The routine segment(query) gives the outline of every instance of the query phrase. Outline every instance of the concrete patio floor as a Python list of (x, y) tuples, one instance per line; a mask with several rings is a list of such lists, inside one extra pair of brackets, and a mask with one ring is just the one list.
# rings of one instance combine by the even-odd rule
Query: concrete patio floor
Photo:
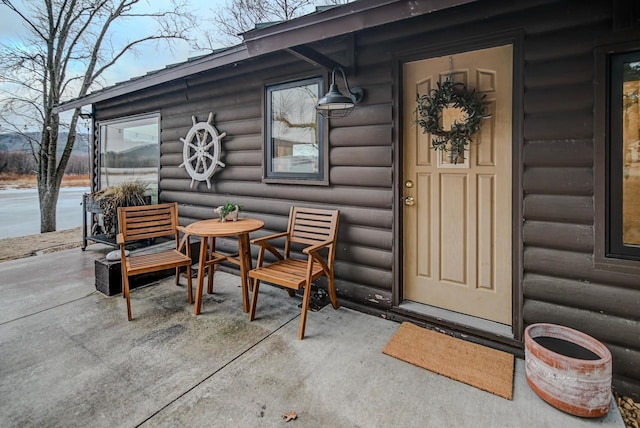
[[(256, 321), (250, 322), (242, 311), (238, 276), (217, 272), (213, 295), (205, 295), (202, 315), (194, 316), (187, 302), (185, 287), (175, 287), (173, 277), (132, 293), (133, 321), (127, 322), (125, 302), (120, 296), (106, 297), (94, 290), (94, 260), (105, 251), (90, 246), (85, 253), (77, 249), (0, 263), (0, 427), (121, 427), (148, 426), (185, 427), (496, 427), (625, 427), (615, 406), (604, 418), (591, 420), (574, 417), (545, 404), (525, 383), (523, 360), (516, 360), (513, 402), (389, 357), (380, 352), (400, 324), (344, 308), (334, 311), (330, 305), (309, 315), (305, 341), (297, 340), (300, 298), (289, 298), (285, 292), (265, 285), (261, 289)], [(295, 410), (298, 419), (286, 423), (281, 414)]]

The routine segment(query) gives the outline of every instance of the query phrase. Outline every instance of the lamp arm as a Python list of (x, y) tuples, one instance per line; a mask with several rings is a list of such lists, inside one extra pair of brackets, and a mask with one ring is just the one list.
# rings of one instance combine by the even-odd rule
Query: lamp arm
[(338, 69), (342, 75), (344, 82), (346, 88), (350, 98), (353, 100), (354, 104), (357, 104), (361, 102), (364, 96), (364, 92), (360, 87), (355, 87), (351, 89), (348, 83), (344, 70), (340, 67), (335, 67), (332, 73), (332, 83), (336, 84), (335, 83), (335, 74)]

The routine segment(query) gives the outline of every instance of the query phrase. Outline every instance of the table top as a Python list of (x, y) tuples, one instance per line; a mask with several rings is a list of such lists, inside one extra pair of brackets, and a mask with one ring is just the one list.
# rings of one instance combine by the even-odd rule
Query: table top
[(188, 234), (204, 237), (212, 237), (233, 236), (258, 230), (264, 226), (264, 222), (261, 220), (249, 218), (240, 218), (236, 221), (228, 221), (222, 222), (218, 219), (213, 219), (203, 220), (192, 223), (185, 227)]

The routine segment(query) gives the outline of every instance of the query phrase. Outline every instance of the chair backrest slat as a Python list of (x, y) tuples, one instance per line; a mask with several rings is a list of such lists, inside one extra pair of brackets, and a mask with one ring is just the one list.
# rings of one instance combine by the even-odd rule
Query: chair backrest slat
[(310, 245), (316, 244), (320, 242), (329, 241), (335, 242), (337, 235), (338, 218), (339, 210), (326, 210), (296, 207), (292, 207), (290, 214), (289, 225), (289, 241)]
[(177, 203), (166, 203), (166, 204), (132, 207), (124, 207), (118, 208), (119, 227), (120, 233), (122, 233), (125, 241), (141, 240), (172, 235), (176, 235), (177, 217)]

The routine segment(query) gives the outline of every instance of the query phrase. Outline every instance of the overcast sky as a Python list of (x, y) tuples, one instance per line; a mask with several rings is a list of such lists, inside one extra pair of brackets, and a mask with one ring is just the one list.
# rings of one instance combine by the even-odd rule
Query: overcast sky
[[(146, 74), (147, 72), (163, 68), (167, 65), (186, 61), (190, 57), (206, 53), (192, 51), (186, 42), (176, 41), (173, 45), (173, 49), (164, 48), (165, 44), (160, 44), (161, 48), (151, 44), (141, 49), (141, 54), (137, 56), (130, 54), (125, 56), (104, 75), (107, 86)], [(4, 5), (0, 5), (0, 43), (8, 43), (19, 38), (25, 31), (20, 19)], [(213, 24), (204, 22), (204, 18), (210, 17), (214, 12), (215, 8), (223, 6), (227, 0), (189, 0), (191, 12), (197, 16), (203, 16), (203, 26), (209, 27)], [(129, 38), (135, 38), (137, 34), (142, 34), (145, 29), (141, 24), (142, 20), (132, 20), (118, 28), (118, 35)], [(170, 4), (169, 0), (142, 0), (140, 4), (151, 9), (160, 9), (163, 5)], [(14, 0), (13, 2), (18, 8), (23, 2), (28, 3), (30, 0)], [(32, 0), (39, 3), (40, 0)]]

